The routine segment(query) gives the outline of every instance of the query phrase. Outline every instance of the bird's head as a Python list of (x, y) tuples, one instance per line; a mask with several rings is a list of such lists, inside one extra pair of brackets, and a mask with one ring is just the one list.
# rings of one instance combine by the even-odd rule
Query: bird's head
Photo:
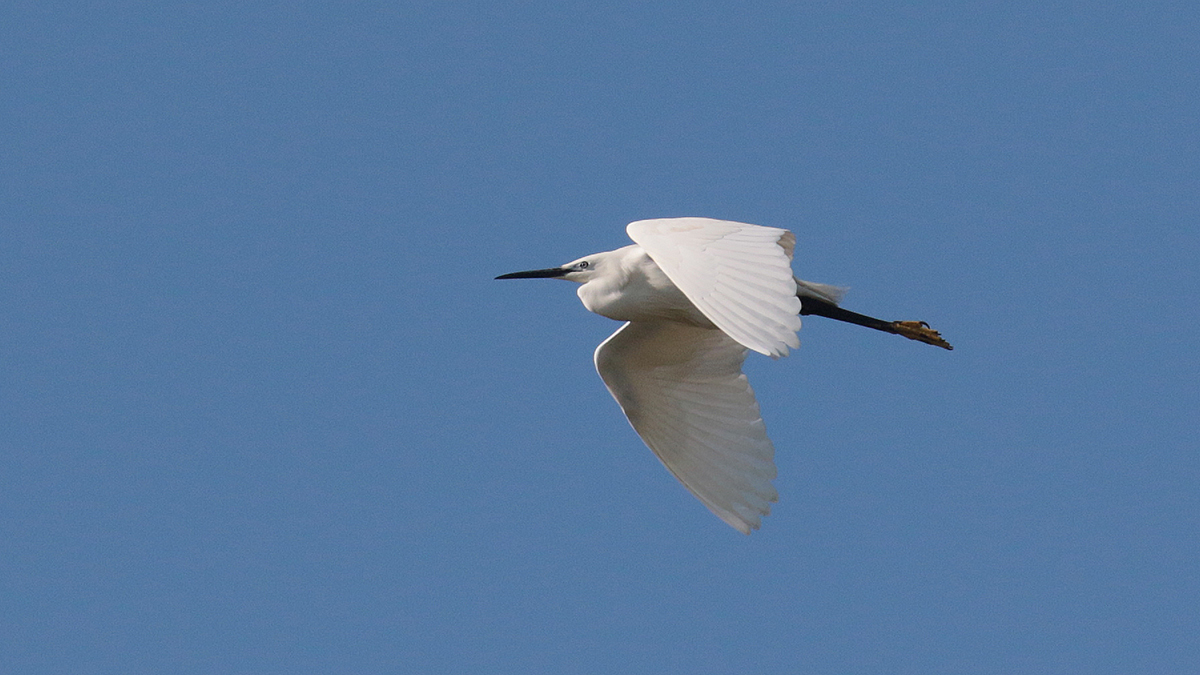
[(495, 279), (555, 278), (563, 279), (579, 283), (586, 283), (602, 272), (604, 261), (604, 254), (594, 254), (576, 260), (558, 267), (517, 272), (500, 275)]

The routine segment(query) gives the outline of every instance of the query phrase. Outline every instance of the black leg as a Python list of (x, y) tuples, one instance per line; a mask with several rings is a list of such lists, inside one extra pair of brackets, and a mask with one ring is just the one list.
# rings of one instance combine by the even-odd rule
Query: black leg
[(938, 331), (931, 329), (926, 322), (908, 321), (885, 321), (846, 310), (830, 302), (807, 296), (799, 296), (802, 303), (801, 315), (815, 315), (863, 326), (941, 347), (952, 351), (952, 346), (941, 337)]

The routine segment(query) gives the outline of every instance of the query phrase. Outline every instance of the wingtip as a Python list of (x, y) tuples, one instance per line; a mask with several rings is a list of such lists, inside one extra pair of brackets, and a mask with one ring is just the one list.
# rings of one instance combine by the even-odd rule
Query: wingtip
[(738, 531), (747, 536), (760, 527), (760, 522), (748, 522), (740, 519), (734, 520), (722, 518), (726, 523)]

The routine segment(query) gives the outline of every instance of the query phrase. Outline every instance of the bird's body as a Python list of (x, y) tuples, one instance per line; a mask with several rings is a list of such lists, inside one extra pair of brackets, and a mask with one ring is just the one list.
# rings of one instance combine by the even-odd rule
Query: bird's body
[(578, 287), (577, 294), (585, 308), (596, 314), (620, 321), (672, 321), (705, 328), (716, 328), (713, 324), (667, 276), (641, 246), (631, 245), (616, 250), (587, 257), (592, 264), (610, 273), (595, 277)]
[(595, 362), (599, 374), (636, 431), (670, 471), (715, 514), (745, 534), (757, 528), (778, 496), (770, 482), (775, 478), (774, 449), (766, 433), (753, 392), (740, 369), (749, 349), (776, 358), (797, 347), (801, 313), (825, 315), (950, 348), (937, 334), (918, 322), (885, 322), (838, 308), (842, 289), (795, 279), (790, 266), (795, 240), (787, 230), (702, 218), (674, 218), (633, 222), (626, 229), (636, 244), (578, 259), (561, 267), (502, 275), (496, 278), (561, 278), (581, 283), (577, 293), (587, 310), (626, 323), (596, 349)]

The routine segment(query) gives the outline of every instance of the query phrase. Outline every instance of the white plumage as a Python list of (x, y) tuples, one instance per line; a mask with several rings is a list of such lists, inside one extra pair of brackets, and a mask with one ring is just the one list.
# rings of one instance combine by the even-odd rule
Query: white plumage
[(578, 293), (587, 310), (626, 322), (595, 351), (596, 369), (637, 433), (668, 469), (716, 515), (745, 534), (756, 528), (778, 495), (771, 483), (776, 476), (773, 445), (767, 436), (754, 394), (741, 369), (748, 349), (779, 358), (798, 346), (800, 301), (790, 265), (794, 236), (786, 230), (703, 218), (678, 218), (636, 221), (626, 228), (636, 245), (588, 256), (558, 268), (506, 275), (502, 278), (553, 276), (581, 283)]
[(777, 359), (799, 346), (800, 313), (819, 313), (950, 348), (935, 332), (914, 322), (885, 322), (837, 308), (844, 289), (795, 279), (790, 266), (796, 238), (788, 230), (703, 218), (674, 218), (636, 221), (626, 228), (635, 245), (583, 257), (560, 267), (503, 275), (497, 278), (562, 278), (579, 283), (578, 296), (588, 310), (626, 323), (595, 350), (596, 369), (639, 436), (677, 479), (722, 520), (745, 534), (757, 529), (778, 495), (770, 482), (776, 477), (773, 445), (767, 436), (754, 393), (741, 369), (749, 349)]
[(747, 348), (772, 357), (786, 356), (790, 348), (799, 348), (797, 333), (801, 325), (799, 314), (801, 307), (791, 266), (794, 236), (786, 230), (701, 218), (678, 218), (637, 221), (628, 225), (627, 232), (700, 312), (727, 335)]
[(632, 321), (625, 324), (595, 350), (596, 369), (637, 433), (673, 475), (722, 520), (746, 534), (756, 527), (778, 496), (771, 482), (776, 476), (773, 445), (768, 438), (754, 393), (741, 369), (748, 350), (720, 331), (667, 321)]

